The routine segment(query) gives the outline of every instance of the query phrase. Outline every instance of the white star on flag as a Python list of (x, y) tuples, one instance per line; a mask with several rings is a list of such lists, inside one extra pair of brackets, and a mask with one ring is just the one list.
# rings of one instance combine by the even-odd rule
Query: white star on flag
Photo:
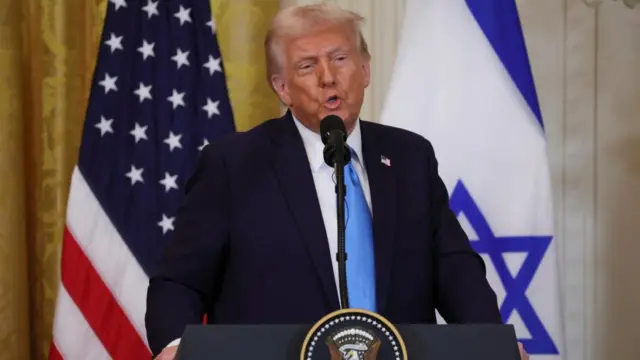
[(135, 143), (137, 143), (142, 139), (148, 140), (146, 133), (148, 126), (149, 125), (141, 126), (137, 123), (135, 123), (135, 127), (130, 133), (135, 139)]
[(220, 115), (220, 113), (218, 109), (219, 101), (213, 101), (209, 98), (207, 98), (207, 103), (203, 108), (207, 113), (208, 114), (208, 118), (211, 118), (213, 114)]
[(127, 7), (127, 5), (126, 0), (109, 0), (109, 2), (113, 3), (115, 6), (116, 11), (120, 9), (120, 7)]
[(141, 9), (147, 13), (149, 19), (154, 15), (159, 15), (158, 8), (158, 3), (159, 2), (155, 1), (148, 0), (147, 5), (146, 5)]
[(118, 78), (118, 76), (110, 77), (108, 73), (105, 73), (105, 77), (104, 80), (100, 81), (99, 84), (104, 87), (106, 95), (110, 90), (117, 91), (118, 89), (116, 85), (116, 82)]
[(125, 176), (131, 179), (131, 185), (133, 185), (138, 182), (143, 183), (144, 183), (143, 177), (142, 176), (142, 172), (145, 170), (141, 168), (137, 168), (133, 165), (131, 165), (131, 170)]
[(178, 188), (177, 181), (178, 175), (171, 175), (167, 172), (165, 172), (165, 176), (164, 179), (160, 180), (159, 183), (163, 185), (165, 188), (165, 192), (169, 192), (172, 188), (177, 190)]
[(190, 64), (188, 60), (189, 51), (184, 52), (179, 48), (178, 48), (176, 53), (171, 59), (176, 62), (178, 70), (183, 65), (189, 66)]
[(138, 89), (134, 91), (134, 94), (138, 95), (140, 103), (141, 103), (146, 99), (152, 100), (151, 91), (152, 85), (146, 86), (141, 82), (140, 81)]
[(213, 56), (209, 55), (208, 63), (207, 61), (203, 66), (204, 67), (208, 68), (209, 70), (210, 75), (212, 75), (216, 72), (214, 71), (218, 71), (222, 72), (222, 69), (220, 65), (220, 58), (214, 58)]
[(173, 104), (173, 109), (175, 109), (179, 106), (185, 106), (184, 98), (185, 94), (185, 92), (179, 93), (174, 88), (172, 94), (172, 95), (166, 99), (169, 101)]
[(164, 214), (162, 214), (162, 220), (157, 224), (162, 228), (163, 234), (165, 234), (170, 230), (174, 230), (174, 226), (173, 223), (175, 218), (173, 217), (168, 217)]
[(99, 123), (94, 126), (99, 129), (100, 129), (101, 135), (101, 137), (105, 135), (107, 133), (114, 133), (112, 126), (113, 119), (107, 119), (103, 116), (101, 116), (101, 119)]
[(180, 19), (180, 23), (181, 27), (185, 22), (192, 22), (190, 15), (191, 8), (187, 9), (186, 9), (181, 5), (180, 4), (180, 9), (178, 13), (174, 14), (176, 18)]
[(154, 49), (155, 43), (149, 43), (145, 40), (143, 40), (143, 45), (137, 49), (142, 55), (143, 56), (143, 60), (146, 60), (148, 56), (149, 57), (153, 57), (155, 56)]
[(116, 50), (123, 50), (122, 39), (123, 41), (123, 36), (117, 36), (113, 33), (110, 34), (110, 39), (107, 41), (105, 41), (105, 45), (106, 43), (110, 48), (111, 53), (112, 53)]
[(170, 130), (169, 137), (164, 140), (164, 143), (168, 144), (171, 152), (176, 148), (182, 148), (182, 146), (180, 142), (182, 135), (180, 134), (176, 135), (172, 132)]

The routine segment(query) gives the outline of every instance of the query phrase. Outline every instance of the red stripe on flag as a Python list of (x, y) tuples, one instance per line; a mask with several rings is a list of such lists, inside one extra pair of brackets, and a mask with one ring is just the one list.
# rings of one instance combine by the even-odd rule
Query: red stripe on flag
[(113, 359), (148, 359), (152, 356), (150, 351), (119, 305), (70, 232), (65, 227), (63, 242), (61, 265), (61, 276), (63, 284), (85, 318), (87, 322)]
[(64, 360), (54, 343), (53, 344), (53, 340), (50, 345), (48, 360)]

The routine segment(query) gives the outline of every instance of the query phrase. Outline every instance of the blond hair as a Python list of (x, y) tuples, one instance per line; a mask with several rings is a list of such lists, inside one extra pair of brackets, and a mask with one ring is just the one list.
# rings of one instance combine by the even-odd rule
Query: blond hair
[(368, 59), (370, 58), (367, 44), (362, 34), (361, 25), (364, 19), (361, 15), (329, 3), (319, 3), (310, 5), (289, 7), (282, 10), (275, 16), (267, 33), (264, 44), (265, 48), (267, 67), (267, 77), (270, 84), (271, 82), (271, 76), (281, 71), (282, 63), (282, 56), (284, 52), (283, 45), (284, 40), (301, 36), (320, 27), (328, 25), (345, 25), (352, 31), (356, 41), (356, 45), (361, 55)]

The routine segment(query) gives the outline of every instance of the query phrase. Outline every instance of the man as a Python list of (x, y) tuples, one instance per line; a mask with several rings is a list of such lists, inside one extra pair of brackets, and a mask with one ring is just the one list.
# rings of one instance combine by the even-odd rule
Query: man
[(372, 310), (397, 323), (436, 323), (436, 308), (448, 323), (502, 323), (495, 294), (486, 280), (483, 260), (473, 251), (466, 236), (448, 206), (448, 194), (438, 174), (434, 150), (426, 139), (410, 132), (360, 120), (359, 115), (370, 76), (370, 56), (360, 30), (360, 16), (327, 4), (287, 8), (277, 15), (265, 42), (270, 85), (289, 110), (282, 118), (270, 120), (245, 133), (234, 134), (205, 147), (196, 171), (186, 186), (186, 199), (176, 219), (175, 239), (167, 249), (158, 273), (150, 281), (146, 322), (149, 343), (154, 354), (163, 353), (157, 358), (172, 359), (186, 324), (201, 322), (205, 313), (209, 323), (313, 323), (340, 307), (338, 293), (336, 199), (332, 168), (325, 163), (319, 130), (321, 119), (333, 114), (344, 120), (352, 160), (345, 168), (347, 220), (347, 273), (351, 306)]

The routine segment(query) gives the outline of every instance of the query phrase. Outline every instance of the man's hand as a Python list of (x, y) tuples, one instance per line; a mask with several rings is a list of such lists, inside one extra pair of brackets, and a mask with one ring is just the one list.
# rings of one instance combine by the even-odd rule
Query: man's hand
[(521, 359), (524, 360), (529, 360), (529, 356), (526, 352), (524, 348), (522, 343), (518, 343), (520, 354)]
[(178, 348), (177, 344), (176, 346), (170, 346), (165, 348), (155, 359), (156, 360), (172, 360), (175, 358)]

